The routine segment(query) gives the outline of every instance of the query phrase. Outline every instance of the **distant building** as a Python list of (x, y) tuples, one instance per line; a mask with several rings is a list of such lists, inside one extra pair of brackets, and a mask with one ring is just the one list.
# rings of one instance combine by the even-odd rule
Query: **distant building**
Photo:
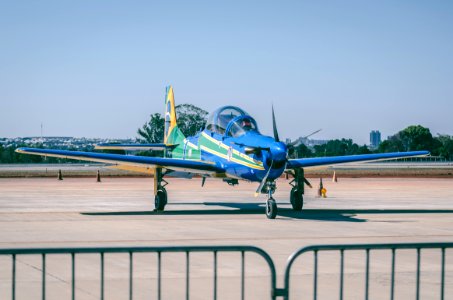
[(380, 131), (376, 130), (374, 130), (370, 132), (370, 147), (376, 149), (374, 148), (378, 148), (378, 147), (381, 142), (381, 135)]

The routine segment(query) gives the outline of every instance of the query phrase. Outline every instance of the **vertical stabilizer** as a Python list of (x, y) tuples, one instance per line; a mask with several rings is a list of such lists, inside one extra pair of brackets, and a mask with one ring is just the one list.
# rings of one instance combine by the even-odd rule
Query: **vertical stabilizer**
[[(167, 145), (183, 145), (185, 137), (184, 135), (178, 127), (177, 122), (177, 117), (176, 113), (174, 97), (173, 89), (170, 85), (166, 88), (165, 107), (165, 120), (164, 143)], [(177, 151), (173, 151), (173, 156), (177, 155)]]

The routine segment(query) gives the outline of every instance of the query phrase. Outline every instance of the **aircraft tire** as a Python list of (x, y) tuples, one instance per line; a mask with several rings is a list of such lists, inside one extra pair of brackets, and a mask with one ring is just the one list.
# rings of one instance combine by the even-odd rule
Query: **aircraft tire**
[(268, 199), (266, 203), (266, 215), (268, 219), (275, 219), (277, 214), (277, 206), (275, 201), (272, 197), (271, 199)]
[(156, 195), (155, 198), (155, 209), (158, 211), (163, 211), (167, 202), (167, 193), (165, 189), (163, 188), (162, 188), (158, 190)]
[(290, 196), (290, 201), (292, 205), (293, 210), (296, 211), (301, 211), (303, 207), (303, 195), (299, 193), (296, 187), (294, 187), (291, 189)]

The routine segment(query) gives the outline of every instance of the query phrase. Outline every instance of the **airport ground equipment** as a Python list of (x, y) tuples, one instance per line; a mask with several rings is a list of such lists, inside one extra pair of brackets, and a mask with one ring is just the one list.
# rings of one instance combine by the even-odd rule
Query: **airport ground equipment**
[(155, 207), (156, 211), (163, 211), (168, 200), (164, 176), (177, 176), (187, 178), (192, 178), (194, 174), (204, 177), (222, 178), (230, 185), (236, 185), (239, 180), (249, 181), (259, 183), (255, 195), (263, 194), (267, 195), (266, 204), (266, 217), (272, 219), (277, 216), (277, 205), (272, 195), (276, 189), (276, 180), (285, 172), (294, 172), (296, 179), (289, 195), (295, 211), (302, 210), (303, 202), (303, 169), (307, 168), (348, 163), (423, 156), (429, 155), (429, 151), (420, 151), (322, 157), (289, 159), (289, 145), (280, 141), (275, 114), (272, 106), (272, 114), (273, 136), (267, 136), (260, 133), (257, 123), (254, 118), (239, 107), (229, 105), (221, 107), (209, 115), (204, 129), (194, 136), (186, 138), (178, 126), (173, 91), (171, 85), (166, 89), (165, 106), (165, 117), (164, 139), (163, 143), (153, 144), (99, 144), (96, 149), (122, 150), (126, 151), (137, 150), (164, 150), (164, 157), (154, 157), (60, 150), (28, 148), (19, 148), (15, 150), (20, 153), (106, 163), (114, 167), (148, 173), (153, 169), (155, 173), (154, 187)]
[[(403, 271), (414, 276), (414, 300), (420, 300), (424, 281), (422, 276), (423, 262), (423, 255), (430, 251), (439, 254), (434, 267), (430, 265), (430, 272), (434, 274), (438, 281), (437, 290), (432, 289), (428, 291), (430, 299), (434, 299), (434, 294), (438, 295), (437, 300), (452, 299), (453, 295), (446, 294), (447, 278), (451, 278), (451, 267), (447, 268), (447, 250), (453, 249), (453, 243), (397, 243), (393, 244), (373, 244), (317, 245), (304, 247), (292, 254), (288, 259), (284, 274), (283, 287), (278, 289), (275, 265), (269, 254), (259, 248), (251, 246), (192, 246), (150, 247), (101, 247), (79, 248), (22, 248), (0, 249), (0, 257), (3, 264), (0, 272), (5, 272), (5, 257), (11, 257), (11, 299), (15, 300), (19, 288), (25, 285), (18, 285), (17, 279), (19, 275), (17, 265), (23, 255), (34, 256), (38, 261), (33, 264), (33, 273), (40, 270), (41, 280), (41, 294), (35, 298), (45, 300), (52, 281), (47, 282), (48, 276), (47, 267), (53, 256), (69, 255), (68, 263), (70, 270), (70, 282), (68, 286), (72, 300), (77, 299), (77, 279), (76, 261), (80, 262), (82, 255), (98, 255), (99, 271), (99, 295), (101, 300), (105, 299), (106, 263), (107, 256), (115, 254), (125, 254), (126, 264), (115, 259), (115, 265), (124, 265), (126, 270), (128, 283), (128, 300), (134, 299), (134, 258), (140, 253), (150, 253), (156, 256), (157, 271), (156, 284), (153, 298), (161, 299), (163, 294), (162, 279), (162, 274), (165, 270), (166, 265), (163, 261), (166, 254), (173, 253), (180, 253), (184, 269), (183, 278), (185, 283), (181, 285), (184, 290), (185, 299), (190, 299), (191, 293), (196, 293), (191, 286), (191, 273), (196, 269), (198, 262), (195, 258), (193, 253), (204, 253), (208, 259), (212, 259), (212, 276), (208, 279), (212, 287), (212, 299), (217, 299), (219, 295), (219, 260), (224, 253), (237, 253), (239, 258), (239, 282), (240, 299), (245, 300), (247, 292), (259, 289), (247, 285), (250, 279), (247, 275), (246, 266), (246, 258), (252, 255), (262, 258), (261, 263), (268, 270), (269, 290), (266, 299), (295, 299), (293, 289), (301, 285), (300, 280), (296, 283), (293, 277), (295, 265), (304, 256), (310, 255), (313, 259), (311, 274), (304, 271), (305, 275), (312, 275), (310, 281), (313, 285), (311, 298), (315, 300), (322, 299), (319, 292), (319, 277), (321, 273), (320, 267), (323, 256), (319, 253), (329, 252), (338, 253), (339, 265), (338, 274), (328, 273), (329, 277), (335, 279), (335, 275), (339, 277), (338, 288), (338, 299), (345, 299), (346, 262), (346, 253), (353, 253), (364, 252), (363, 267), (363, 299), (367, 300), (373, 298), (370, 292), (370, 285), (373, 284), (370, 270), (374, 255), (378, 252), (387, 252), (390, 257), (389, 264), (385, 266), (386, 272), (390, 275), (389, 284), (389, 299), (395, 299), (395, 291), (398, 282), (396, 278), (397, 273), (396, 268), (398, 264), (397, 253), (404, 250), (404, 256), (411, 255), (406, 252), (411, 250), (416, 256), (414, 272)], [(0, 274), (5, 281), (7, 274)], [(304, 270), (308, 270), (308, 266), (303, 265)], [(180, 287), (172, 285), (173, 290)], [(431, 283), (435, 280), (429, 277)], [(303, 282), (305, 286), (311, 283)], [(330, 284), (331, 289), (336, 285)], [(4, 288), (0, 293), (5, 293)], [(383, 280), (381, 275), (379, 281)]]

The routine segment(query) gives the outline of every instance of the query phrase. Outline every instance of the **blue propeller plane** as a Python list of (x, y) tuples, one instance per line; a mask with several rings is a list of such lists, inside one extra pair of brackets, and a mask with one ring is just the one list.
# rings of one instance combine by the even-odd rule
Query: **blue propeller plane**
[(154, 173), (155, 210), (163, 211), (167, 202), (167, 197), (165, 176), (185, 175), (190, 177), (194, 174), (202, 175), (202, 186), (206, 177), (221, 178), (230, 185), (236, 185), (240, 179), (260, 183), (255, 194), (266, 194), (267, 198), (265, 211), (268, 218), (273, 219), (277, 216), (277, 205), (272, 196), (276, 189), (276, 181), (285, 171), (295, 177), (290, 183), (292, 187), (289, 197), (294, 211), (301, 211), (303, 206), (304, 183), (309, 184), (304, 175), (304, 168), (316, 167), (354, 162), (360, 162), (422, 156), (428, 155), (429, 151), (421, 151), (325, 157), (288, 159), (288, 145), (280, 141), (273, 108), (272, 107), (273, 137), (261, 134), (255, 119), (239, 107), (231, 106), (225, 106), (216, 110), (209, 115), (205, 128), (193, 137), (185, 137), (178, 127), (173, 90), (171, 86), (166, 88), (165, 106), (165, 130), (163, 144), (99, 144), (96, 149), (146, 150), (164, 150), (164, 157), (149, 157), (91, 152), (28, 148), (17, 148), (16, 152), (29, 154), (106, 163), (118, 168)]

